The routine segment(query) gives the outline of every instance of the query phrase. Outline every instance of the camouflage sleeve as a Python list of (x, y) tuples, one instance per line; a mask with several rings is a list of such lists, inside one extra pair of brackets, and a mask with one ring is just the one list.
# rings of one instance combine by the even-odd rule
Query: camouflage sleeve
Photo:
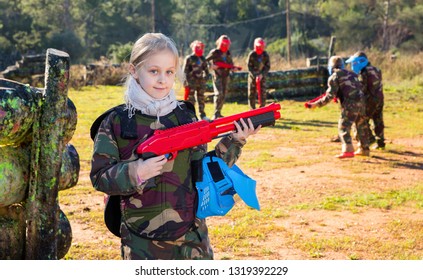
[(229, 167), (233, 166), (241, 155), (242, 147), (246, 144), (246, 140), (242, 141), (237, 141), (230, 136), (232, 135), (230, 135), (221, 139), (217, 145), (215, 147), (215, 152), (218, 157), (225, 161), (225, 162)]
[(189, 56), (186, 56), (184, 60), (183, 66), (182, 68), (185, 74), (187, 75), (189, 72)]
[(205, 78), (207, 78), (209, 75), (209, 71), (207, 62), (203, 56), (203, 63), (202, 67), (203, 65), (203, 70), (205, 74)]
[(215, 54), (214, 53), (214, 49), (212, 49), (206, 57), (206, 62), (211, 63), (213, 62)]
[(249, 75), (252, 77), (255, 77), (254, 68), (254, 63), (252, 57), (252, 52), (250, 52), (247, 59), (247, 63)]
[(378, 92), (382, 87), (382, 85), (381, 72), (377, 71), (377, 69), (375, 68), (373, 68), (369, 71), (368, 72), (366, 78), (367, 88), (368, 94), (373, 95), (371, 96), (376, 96)]
[(113, 128), (111, 124), (113, 119), (116, 115), (115, 113), (111, 113), (102, 123), (99, 128), (94, 144), (94, 149), (91, 164), (90, 178), (94, 188), (99, 191), (103, 192), (110, 195), (128, 195), (134, 193), (145, 185), (138, 181), (136, 170), (137, 162), (133, 159), (125, 160), (121, 160), (116, 140), (114, 136)]
[(270, 70), (270, 58), (268, 54), (269, 53), (265, 53), (264, 66), (262, 70), (262, 74), (265, 75), (267, 75)]
[(330, 102), (333, 98), (337, 96), (337, 93), (339, 89), (339, 85), (338, 78), (336, 72), (329, 77), (328, 82), (328, 87), (326, 91), (326, 95), (322, 98), (317, 101), (316, 102), (317, 107), (321, 107), (324, 106)]
[(228, 51), (227, 52), (227, 62), (228, 64), (232, 64), (233, 65), (234, 64), (231, 53)]
[(192, 157), (192, 161), (194, 161), (201, 160), (204, 156), (207, 150), (207, 144), (202, 144), (204, 145), (200, 145), (194, 148), (194, 152)]
[(187, 57), (189, 56), (185, 57), (184, 62), (182, 67), (184, 75), (185, 75), (183, 82), (183, 86), (189, 86), (189, 84), (188, 82), (190, 73), (189, 70), (189, 57)]

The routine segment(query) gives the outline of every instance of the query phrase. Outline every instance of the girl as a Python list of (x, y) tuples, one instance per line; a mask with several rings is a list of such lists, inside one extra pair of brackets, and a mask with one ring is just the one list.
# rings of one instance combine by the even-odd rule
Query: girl
[[(124, 109), (112, 111), (102, 122), (96, 135), (95, 140), (90, 178), (95, 189), (120, 199), (120, 211), (121, 217), (119, 235), (121, 239), (121, 255), (123, 259), (213, 259), (213, 252), (209, 242), (206, 220), (196, 218), (196, 207), (197, 193), (192, 181), (192, 174), (196, 172), (195, 163), (203, 158), (207, 148), (203, 145), (180, 151), (175, 159), (169, 161), (162, 155), (144, 160), (134, 153), (136, 147), (157, 129), (167, 128), (196, 121), (195, 113), (183, 108), (183, 102), (177, 102), (173, 88), (175, 78), (180, 76), (181, 72), (178, 61), (178, 53), (173, 41), (161, 33), (147, 33), (135, 42), (132, 51), (126, 84)], [(237, 132), (222, 138), (213, 151), (230, 166), (235, 163), (248, 136), (256, 133), (260, 128), (255, 129), (249, 118), (247, 123), (241, 119), (242, 128), (236, 122)]]

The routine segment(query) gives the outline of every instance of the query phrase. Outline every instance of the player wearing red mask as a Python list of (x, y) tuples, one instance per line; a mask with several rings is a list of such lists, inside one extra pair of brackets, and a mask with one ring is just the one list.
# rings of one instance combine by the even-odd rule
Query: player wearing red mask
[(241, 70), (241, 67), (234, 66), (232, 58), (229, 49), (230, 49), (231, 41), (227, 35), (222, 35), (216, 42), (216, 48), (212, 49), (208, 55), (207, 54), (206, 60), (214, 71), (213, 72), (214, 101), (215, 108), (213, 119), (216, 119), (222, 117), (221, 112), (224, 103), (225, 97), (228, 91), (229, 77), (230, 71), (234, 71)]
[(258, 98), (259, 107), (264, 107), (266, 104), (266, 77), (270, 69), (270, 59), (268, 54), (265, 50), (265, 43), (263, 39), (259, 37), (255, 39), (254, 44), (254, 50), (250, 52), (247, 59), (248, 71), (249, 72), (248, 79), (248, 101), (250, 109), (256, 109), (256, 95)]
[(205, 111), (205, 100), (204, 95), (206, 88), (206, 84), (209, 73), (208, 66), (205, 57), (203, 56), (204, 50), (204, 44), (198, 40), (194, 40), (191, 44), (192, 53), (184, 58), (184, 62), (183, 69), (185, 76), (184, 84), (185, 88), (185, 93), (184, 99), (190, 101), (194, 105), (196, 102), (198, 106), (198, 111), (200, 115), (200, 119), (207, 119)]

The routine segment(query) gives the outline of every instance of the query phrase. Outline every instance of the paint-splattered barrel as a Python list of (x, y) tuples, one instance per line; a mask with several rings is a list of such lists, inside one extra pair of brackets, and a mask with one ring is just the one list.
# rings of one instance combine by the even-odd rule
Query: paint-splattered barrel
[(65, 147), (62, 156), (62, 161), (60, 173), (59, 178), (59, 191), (63, 190), (68, 189), (75, 186), (78, 181), (80, 168), (79, 155), (76, 149), (73, 145), (68, 143)]
[(6, 207), (0, 207), (0, 260), (15, 260), (24, 259), (25, 237), (26, 229), (25, 214), (25, 210), (22, 204), (16, 204)]
[(2, 146), (4, 147), (0, 147), (0, 207), (4, 207), (16, 203), (22, 202), (25, 198), (28, 186), (29, 178), (29, 165), (30, 153), (28, 147)]
[(38, 110), (39, 109), (42, 95), (41, 91), (27, 85), (21, 84), (10, 80), (0, 79), (0, 145), (18, 145), (27, 141)]
[[(7, 207), (0, 207), (0, 260), (20, 260), (25, 258), (25, 234), (26, 230), (25, 209), (23, 204), (14, 204)], [(59, 208), (59, 219), (57, 235), (57, 258), (62, 259), (66, 255), (70, 248), (72, 241), (72, 231), (70, 223), (64, 212)]]

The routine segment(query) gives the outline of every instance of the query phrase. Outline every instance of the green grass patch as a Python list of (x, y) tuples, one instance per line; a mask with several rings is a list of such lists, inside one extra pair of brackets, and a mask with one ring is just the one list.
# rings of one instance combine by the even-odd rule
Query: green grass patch
[(404, 206), (410, 207), (418, 209), (423, 209), (423, 185), (420, 184), (412, 188), (397, 190), (392, 190), (384, 192), (379, 192), (363, 193), (339, 196), (327, 196), (321, 202), (306, 204), (308, 203), (302, 203), (295, 206), (293, 208), (304, 210), (307, 209), (320, 209), (332, 211), (339, 211), (348, 210), (354, 212), (358, 212), (363, 210), (363, 208), (376, 208), (388, 210)]

